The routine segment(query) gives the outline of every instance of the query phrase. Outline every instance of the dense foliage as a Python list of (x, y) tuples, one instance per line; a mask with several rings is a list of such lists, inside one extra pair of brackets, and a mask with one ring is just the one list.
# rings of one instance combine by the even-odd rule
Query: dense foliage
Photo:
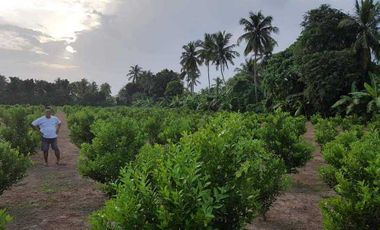
[[(38, 136), (31, 132), (30, 123), (36, 113), (41, 108), (37, 107), (18, 107), (0, 106), (0, 195), (14, 183), (21, 179), (26, 173), (27, 168), (32, 164), (28, 156), (31, 153), (33, 153), (37, 145)], [(0, 229), (5, 229), (5, 225), (13, 219), (5, 213), (5, 210), (0, 209)]]
[(145, 137), (134, 120), (127, 118), (117, 117), (108, 120), (95, 122), (91, 127), (91, 132), (95, 134), (95, 136), (91, 144), (84, 143), (81, 147), (81, 154), (79, 160), (79, 169), (81, 173), (101, 182), (116, 180), (120, 169), (128, 162), (134, 160), (135, 156), (144, 143)]
[(337, 111), (341, 113), (346, 115), (353, 114), (371, 117), (379, 113), (380, 109), (380, 79), (379, 75), (370, 74), (371, 78), (371, 83), (364, 83), (364, 90), (358, 91), (355, 84), (352, 85), (350, 94), (341, 96), (341, 99), (336, 102), (332, 107), (333, 109), (337, 109)]
[[(303, 166), (310, 157), (311, 149), (300, 137), (305, 131), (305, 118), (296, 118), (284, 113), (270, 115), (244, 114), (223, 112), (211, 114), (200, 114), (185, 110), (120, 108), (107, 109), (91, 108), (65, 107), (71, 124), (76, 131), (78, 137), (89, 132), (94, 137), (89, 141), (85, 141), (81, 146), (79, 168), (81, 173), (103, 183), (115, 182), (112, 193), (117, 195), (102, 210), (92, 216), (93, 229), (111, 228), (116, 225), (120, 228), (139, 228), (143, 226), (151, 226), (165, 228), (176, 226), (185, 226), (191, 228), (228, 228), (238, 229), (258, 215), (264, 215), (286, 184), (286, 173), (295, 171), (297, 167)], [(86, 116), (90, 116), (94, 119), (85, 125), (82, 133), (77, 124), (82, 120), (86, 120)]]
[(300, 167), (305, 165), (307, 161), (311, 159), (311, 155), (312, 149), (310, 145), (305, 141), (301, 135), (305, 132), (305, 120), (291, 117), (285, 114), (277, 114), (275, 115), (268, 115), (265, 122), (262, 125), (258, 132), (258, 136), (265, 142), (265, 147), (271, 152), (281, 157), (284, 162), (288, 172), (296, 171), (296, 167)]
[(31, 164), (28, 158), (19, 153), (16, 149), (12, 149), (9, 143), (5, 142), (0, 142), (0, 158), (1, 162), (0, 167), (0, 194), (11, 185), (15, 182), (22, 178), (25, 174), (27, 167)]
[(99, 86), (94, 82), (90, 82), (84, 78), (80, 81), (70, 83), (68, 80), (59, 78), (52, 83), (42, 80), (27, 79), (25, 80), (15, 77), (9, 77), (8, 79), (0, 75), (0, 104), (11, 104), (9, 105), (17, 104), (48, 105), (62, 105), (71, 104), (94, 105), (109, 105), (113, 104), (113, 100), (111, 96), (111, 88), (109, 84), (105, 83)]
[(376, 229), (380, 227), (379, 216), (380, 212), (379, 193), (379, 174), (378, 176), (380, 149), (380, 134), (379, 118), (375, 117), (369, 123), (365, 124), (362, 119), (355, 117), (350, 117), (344, 118), (336, 117), (327, 119), (317, 118), (313, 119), (316, 124), (316, 132), (318, 140), (322, 146), (322, 154), (327, 164), (320, 168), (319, 173), (321, 177), (327, 185), (334, 189), (337, 195), (322, 201), (321, 205), (325, 229)]
[(166, 146), (146, 146), (141, 149), (138, 159), (124, 170), (117, 188), (117, 195), (107, 203), (106, 207), (92, 216), (93, 229), (116, 228), (143, 228), (147, 226), (161, 229), (182, 227), (187, 228), (220, 228), (237, 229), (243, 226), (259, 213), (265, 213), (285, 184), (284, 175), (286, 171), (283, 163), (280, 159), (266, 151), (263, 142), (259, 140), (252, 140), (251, 132), (242, 126), (243, 116), (235, 114), (227, 115), (220, 114), (214, 118), (205, 126), (193, 134), (187, 135), (176, 144), (170, 144)]
[(0, 140), (8, 141), (11, 145), (11, 147), (19, 150), (21, 154), (27, 155), (35, 151), (39, 140), (39, 135), (31, 129), (31, 122), (35, 119), (40, 116), (40, 108), (36, 107), (24, 108), (19, 106), (17, 107), (10, 107), (6, 109), (5, 106), (0, 112), (0, 123), (3, 123), (0, 127)]
[(380, 225), (379, 177), (380, 159), (379, 148), (380, 150), (380, 140), (379, 129), (363, 134), (356, 131), (348, 131), (341, 134), (333, 141), (326, 144), (323, 153), (325, 159), (329, 165), (321, 171), (323, 177), (327, 183), (335, 189), (337, 196), (324, 200), (321, 204), (324, 221), (324, 227), (327, 229), (378, 229)]

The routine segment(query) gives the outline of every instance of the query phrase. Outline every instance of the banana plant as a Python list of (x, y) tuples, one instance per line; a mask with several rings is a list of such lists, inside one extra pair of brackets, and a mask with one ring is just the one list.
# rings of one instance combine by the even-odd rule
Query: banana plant
[(375, 80), (375, 76), (371, 76), (371, 85), (370, 85), (366, 83), (364, 85), (366, 91), (361, 93), (361, 95), (359, 96), (370, 99), (367, 105), (367, 113), (375, 113), (378, 111), (380, 111), (380, 83)]
[(358, 92), (354, 83), (351, 90), (351, 93), (348, 95), (341, 96), (341, 99), (336, 102), (332, 107), (334, 109), (343, 107), (344, 105), (346, 108), (346, 115), (353, 113), (360, 106), (366, 106), (366, 113), (371, 114), (376, 113), (380, 111), (380, 85), (378, 80), (378, 76), (371, 74), (371, 84), (365, 83), (364, 86), (364, 90)]
[(360, 101), (358, 95), (355, 94), (358, 93), (359, 93), (356, 86), (355, 82), (353, 82), (351, 88), (351, 93), (348, 94), (350, 95), (345, 95), (341, 96), (341, 99), (336, 102), (332, 107), (334, 109), (338, 109), (344, 107), (345, 109), (346, 115), (348, 115), (352, 113), (355, 107), (359, 105), (360, 103)]

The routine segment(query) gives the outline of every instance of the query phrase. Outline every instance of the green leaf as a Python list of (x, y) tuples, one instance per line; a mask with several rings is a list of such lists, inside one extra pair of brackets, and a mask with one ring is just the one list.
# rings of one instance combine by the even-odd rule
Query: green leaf
[(370, 96), (375, 97), (376, 96), (376, 92), (372, 86), (366, 83), (365, 82), (364, 86)]

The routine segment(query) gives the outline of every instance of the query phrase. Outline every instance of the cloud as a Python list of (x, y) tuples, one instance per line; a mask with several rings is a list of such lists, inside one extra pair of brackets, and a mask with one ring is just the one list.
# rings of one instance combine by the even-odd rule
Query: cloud
[(41, 42), (65, 40), (68, 44), (75, 42), (78, 32), (93, 29), (100, 25), (99, 21), (102, 13), (106, 12), (107, 6), (112, 0), (98, 0), (94, 1), (88, 0), (51, 0), (47, 1), (37, 0), (11, 0), (1, 0), (0, 14), (5, 23), (34, 30), (50, 36), (46, 37), (41, 37)]
[(71, 53), (72, 54), (76, 53), (77, 52), (72, 46), (68, 45), (69, 46), (65, 46), (67, 47), (65, 48), (67, 52)]
[(11, 25), (0, 25), (0, 49), (3, 49), (17, 51), (22, 51), (33, 52), (37, 54), (43, 55), (47, 55), (39, 45), (38, 37), (42, 36), (42, 34), (38, 32), (31, 30)]
[(46, 68), (44, 67), (48, 68), (61, 70), (74, 69), (79, 68), (78, 66), (66, 64), (62, 64), (46, 62), (34, 62), (29, 64), (32, 64), (30, 65), (37, 66), (41, 67)]

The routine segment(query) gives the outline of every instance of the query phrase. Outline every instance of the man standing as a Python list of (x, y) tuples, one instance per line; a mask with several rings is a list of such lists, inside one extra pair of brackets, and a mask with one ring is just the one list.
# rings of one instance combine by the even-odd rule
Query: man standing
[(44, 158), (46, 166), (48, 166), (48, 155), (49, 147), (51, 144), (51, 148), (55, 151), (56, 160), (57, 158), (56, 164), (59, 165), (60, 159), (60, 152), (58, 147), (57, 140), (58, 134), (61, 126), (61, 122), (56, 116), (52, 116), (52, 111), (50, 107), (46, 107), (45, 110), (45, 115), (39, 118), (32, 122), (32, 126), (39, 130), (41, 134), (42, 141), (41, 148), (44, 154)]

